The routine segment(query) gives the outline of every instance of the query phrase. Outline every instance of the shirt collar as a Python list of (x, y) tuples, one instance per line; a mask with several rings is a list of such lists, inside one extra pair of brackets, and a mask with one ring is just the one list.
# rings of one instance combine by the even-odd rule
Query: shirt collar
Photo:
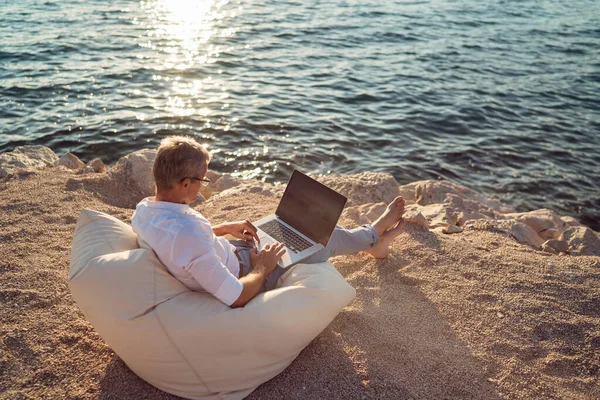
[(191, 209), (188, 204), (183, 204), (164, 201), (158, 201), (152, 200), (149, 196), (140, 202), (140, 205), (144, 205), (151, 208), (167, 209), (175, 212), (184, 213), (188, 213)]

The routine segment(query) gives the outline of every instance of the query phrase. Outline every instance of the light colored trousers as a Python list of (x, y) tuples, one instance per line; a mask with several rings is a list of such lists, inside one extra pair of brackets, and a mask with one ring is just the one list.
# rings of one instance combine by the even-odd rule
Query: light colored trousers
[[(374, 247), (379, 242), (379, 237), (374, 228), (370, 225), (364, 225), (355, 229), (347, 230), (339, 226), (335, 228), (326, 247), (314, 254), (301, 261), (301, 263), (309, 264), (327, 261), (330, 257), (342, 255), (351, 254)], [(250, 250), (255, 247), (254, 241), (232, 240), (231, 242), (236, 248), (241, 259), (242, 276), (248, 275), (252, 267), (250, 256)], [(261, 292), (272, 290), (276, 286), (278, 279), (288, 270), (277, 266), (267, 277)]]

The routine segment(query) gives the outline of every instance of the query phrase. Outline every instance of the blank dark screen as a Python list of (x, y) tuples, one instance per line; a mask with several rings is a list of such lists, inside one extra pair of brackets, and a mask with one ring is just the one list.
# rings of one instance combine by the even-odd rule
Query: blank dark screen
[(335, 227), (347, 200), (344, 196), (325, 186), (296, 170), (288, 183), (286, 190), (278, 207), (276, 213), (281, 219), (316, 242), (326, 245)]

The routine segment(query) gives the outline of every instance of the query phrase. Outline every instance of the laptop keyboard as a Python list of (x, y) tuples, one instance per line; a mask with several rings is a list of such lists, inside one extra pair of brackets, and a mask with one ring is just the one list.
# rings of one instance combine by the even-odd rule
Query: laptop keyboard
[(286, 247), (295, 253), (299, 253), (307, 249), (312, 246), (312, 244), (275, 219), (274, 219), (256, 227), (267, 233), (277, 241), (285, 243)]

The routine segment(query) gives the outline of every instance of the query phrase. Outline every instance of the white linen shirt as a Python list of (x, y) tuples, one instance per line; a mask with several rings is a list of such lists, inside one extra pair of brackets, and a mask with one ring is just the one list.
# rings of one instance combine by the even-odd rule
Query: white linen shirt
[(191, 290), (201, 292), (209, 292), (229, 307), (241, 294), (244, 285), (238, 280), (240, 264), (234, 252), (235, 247), (224, 238), (215, 236), (209, 221), (186, 204), (150, 200), (153, 198), (145, 198), (137, 204), (132, 220), (132, 227), (138, 236), (138, 242), (144, 241), (152, 248), (171, 274)]

